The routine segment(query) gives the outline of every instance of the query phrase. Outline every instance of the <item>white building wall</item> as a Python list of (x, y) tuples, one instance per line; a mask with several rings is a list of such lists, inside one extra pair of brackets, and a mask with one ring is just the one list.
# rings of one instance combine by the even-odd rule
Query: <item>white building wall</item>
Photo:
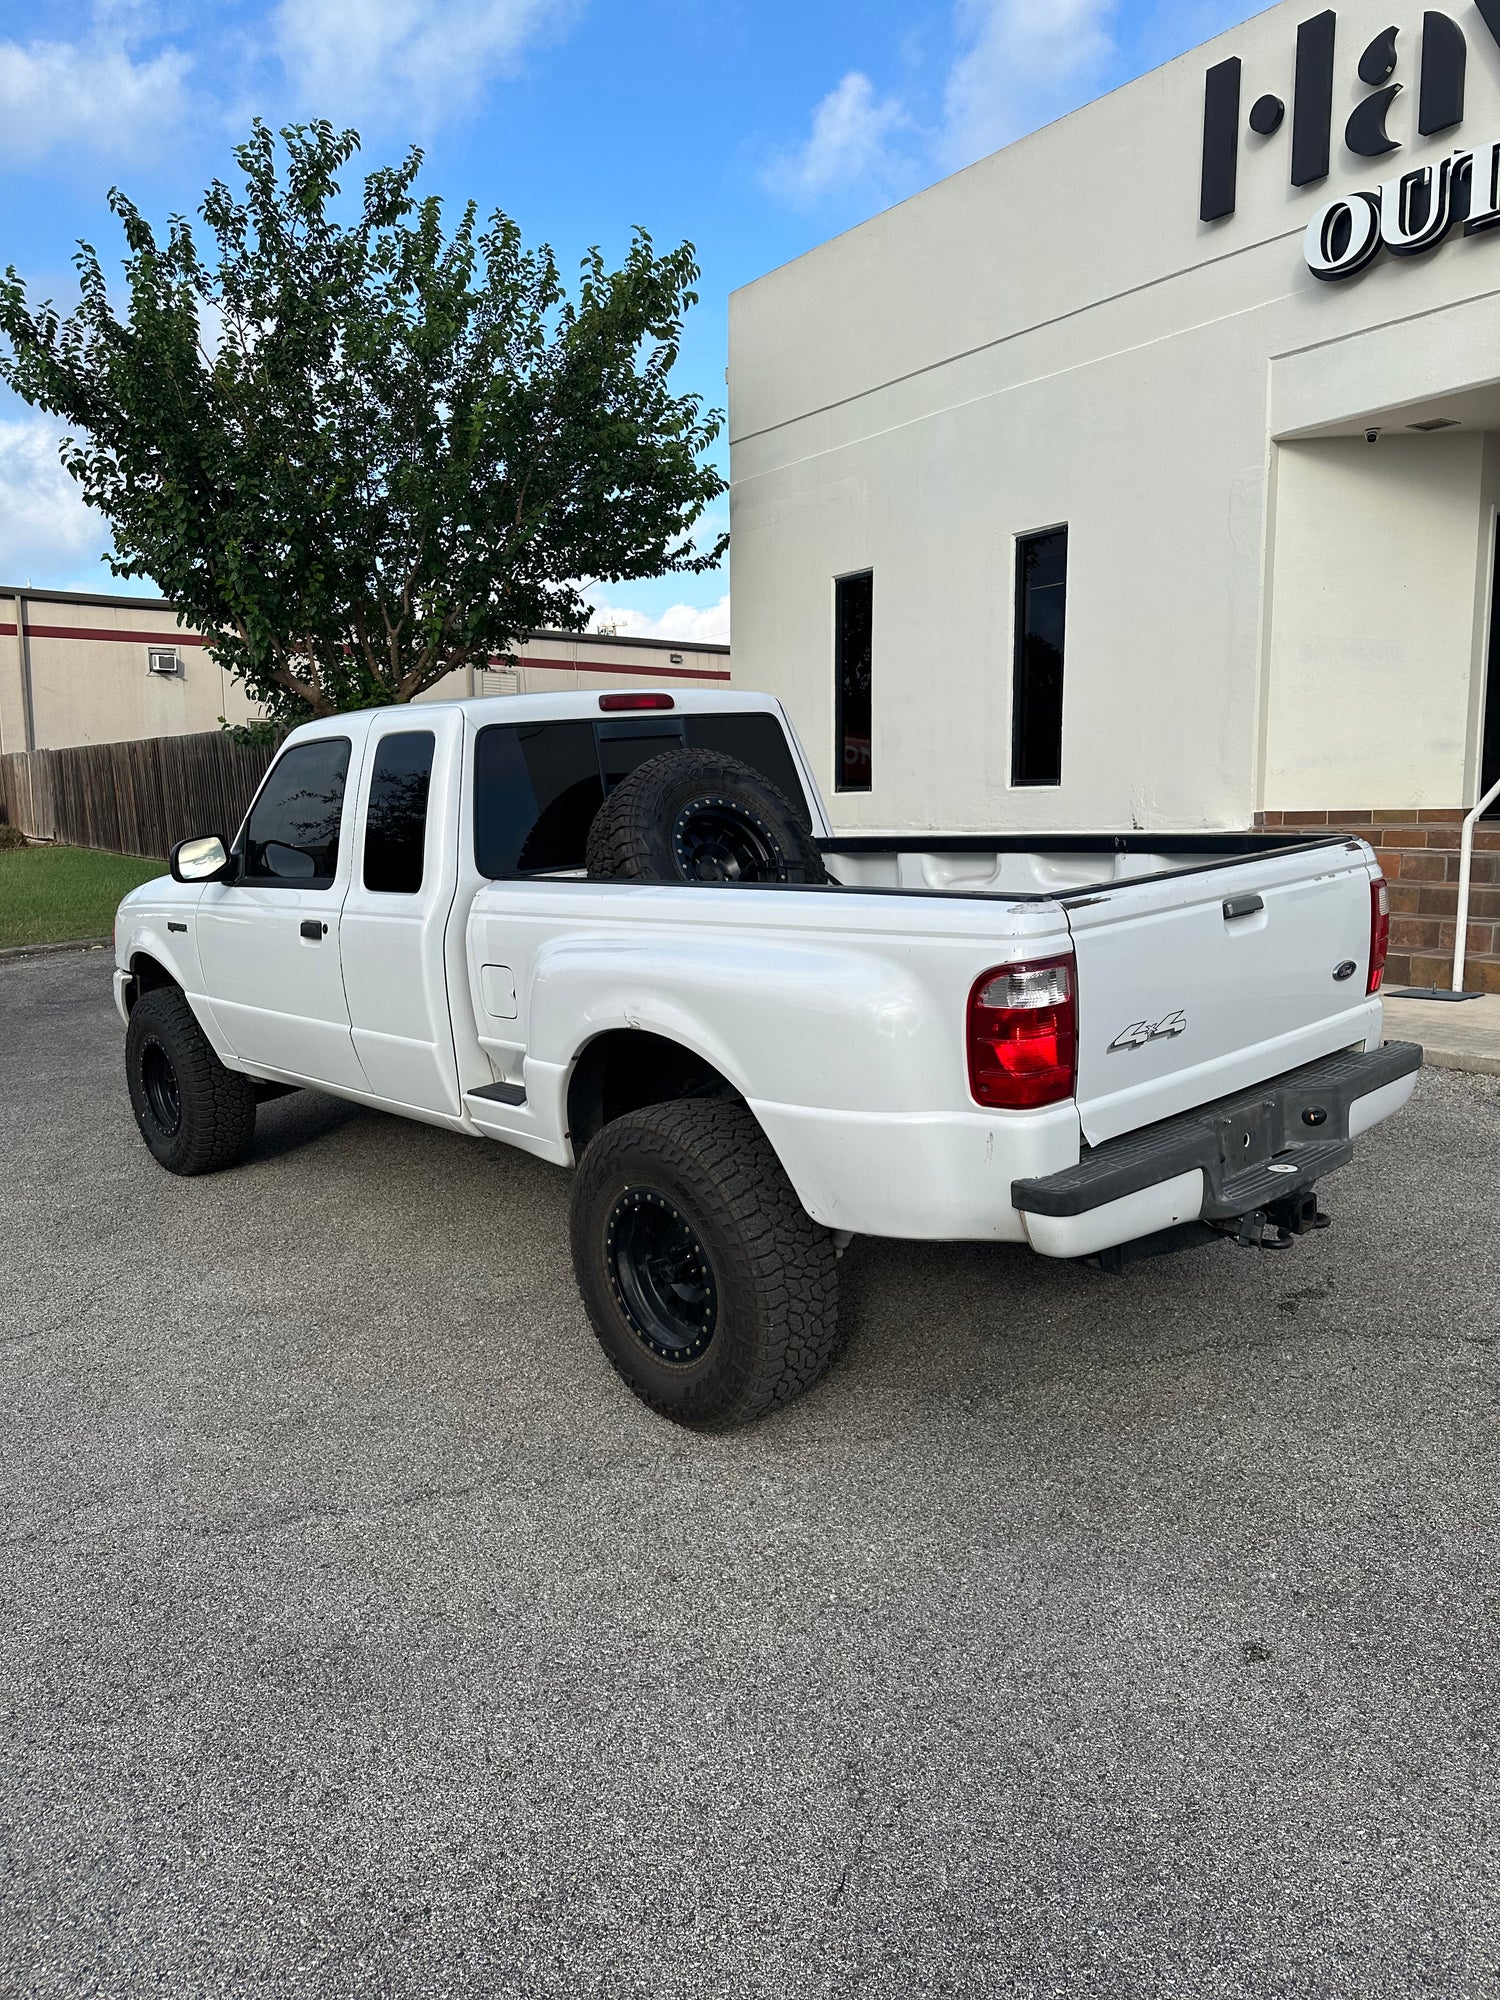
[(1470, 740), (1476, 621), (1482, 634), (1489, 547), (1485, 434), (1418, 436), (1282, 444), (1276, 474), (1264, 799), (1266, 808), (1359, 808), (1382, 800), (1427, 808), (1453, 805)]
[[(1263, 805), (1345, 805), (1360, 785), (1403, 786), (1358, 797), (1361, 806), (1407, 803), (1408, 769), (1426, 798), (1457, 805), (1474, 766), (1483, 619), (1474, 617), (1486, 538), (1474, 437), (1401, 437), (1399, 470), (1353, 474), (1321, 505), (1314, 460), (1299, 446), (1279, 502), (1275, 560), (1294, 555), (1285, 596), (1271, 592), (1273, 469), (1283, 439), (1312, 431), (1357, 436), (1371, 411), (1396, 430), (1437, 399), (1500, 379), (1500, 235), (1452, 238), (1425, 258), (1381, 260), (1357, 280), (1320, 284), (1303, 263), (1301, 232), (1323, 202), (1500, 133), (1500, 52), (1472, 4), (1454, 9), (1470, 44), (1464, 125), (1424, 140), (1415, 133), (1420, 14), (1403, 23), (1391, 133), (1402, 147), (1381, 161), (1354, 158), (1340, 143), (1363, 46), (1391, 17), (1370, 0), (1338, 11), (1331, 174), (1301, 191), (1287, 184), (1296, 25), (1317, 9), (1287, 3), (750, 285), (732, 299), (730, 393), (736, 680), (785, 699), (830, 791), (834, 773), (833, 577), (874, 569), (874, 790), (834, 798), (841, 826), (1086, 827), (1245, 825)], [(1063, 784), (1015, 791), (1008, 785), (1015, 535), (1063, 522), (1070, 527)], [(1244, 60), (1237, 213), (1215, 224), (1197, 220), (1204, 69), (1231, 53)], [(1391, 758), (1368, 722), (1341, 748), (1336, 739), (1381, 673), (1405, 681), (1408, 732), (1429, 689), (1436, 707), (1416, 763)], [(1386, 552), (1376, 599), (1315, 577), (1336, 574), (1348, 504)], [(1338, 659), (1311, 673), (1294, 623), (1312, 598), (1323, 635), (1354, 617)], [(1242, 130), (1250, 102), (1270, 90), (1288, 103), (1287, 121), (1269, 140)], [(1466, 428), (1500, 427), (1500, 400), (1466, 412)], [(1394, 468), (1397, 439), (1358, 448)], [(1385, 670), (1359, 650), (1360, 630), (1384, 647)], [(1419, 578), (1402, 597), (1390, 574), (1414, 563)], [(1410, 607), (1389, 627), (1392, 598)]]

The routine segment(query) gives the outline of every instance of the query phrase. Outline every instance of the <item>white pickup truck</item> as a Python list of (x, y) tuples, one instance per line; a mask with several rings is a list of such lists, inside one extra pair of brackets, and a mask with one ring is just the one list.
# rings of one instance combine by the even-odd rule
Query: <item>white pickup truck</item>
[(661, 1414), (704, 1428), (748, 1421), (809, 1385), (837, 1351), (837, 1258), (852, 1234), (1016, 1242), (1052, 1257), (1113, 1256), (1211, 1228), (1271, 1248), (1324, 1223), (1313, 1187), (1412, 1092), (1420, 1049), (1381, 1041), (1387, 894), (1370, 848), (1344, 836), (1185, 834), (836, 836), (780, 704), (757, 694), (655, 691), (460, 701), (342, 715), (291, 733), (237, 833), (178, 843), (170, 874), (127, 895), (116, 920), (116, 985), (134, 1114), (156, 1160), (179, 1175), (232, 1166), (250, 1150), (258, 1101), (302, 1085), (575, 1167), (571, 1231), (577, 1281), (600, 1344), (630, 1387)]

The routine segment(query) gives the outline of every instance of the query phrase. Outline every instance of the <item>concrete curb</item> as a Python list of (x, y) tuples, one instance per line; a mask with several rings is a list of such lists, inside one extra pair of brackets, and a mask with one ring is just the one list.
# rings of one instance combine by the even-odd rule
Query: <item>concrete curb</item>
[(84, 939), (0, 948), (0, 964), (11, 961), (39, 956), (104, 949), (112, 946), (113, 939), (109, 936)]
[(1388, 1037), (1418, 1041), (1423, 1048), (1426, 1067), (1500, 1076), (1500, 995), (1486, 995), (1479, 1000), (1459, 1003), (1402, 999), (1393, 995), (1385, 1001), (1385, 1032)]
[(1477, 1074), (1500, 1075), (1500, 1056), (1496, 1056), (1459, 1050), (1446, 1050), (1436, 1046), (1424, 1044), (1424, 1067), (1460, 1071)]

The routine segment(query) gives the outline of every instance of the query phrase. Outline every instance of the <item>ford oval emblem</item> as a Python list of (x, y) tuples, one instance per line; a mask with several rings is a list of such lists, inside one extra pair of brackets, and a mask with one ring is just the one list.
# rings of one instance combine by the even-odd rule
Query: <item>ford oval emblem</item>
[(1350, 978), (1357, 970), (1357, 963), (1353, 960), (1345, 960), (1336, 966), (1332, 975), (1335, 981), (1344, 981)]

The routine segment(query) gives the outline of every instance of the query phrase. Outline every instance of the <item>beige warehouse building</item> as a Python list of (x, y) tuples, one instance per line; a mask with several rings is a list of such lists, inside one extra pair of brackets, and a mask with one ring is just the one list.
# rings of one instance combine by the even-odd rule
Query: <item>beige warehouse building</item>
[[(729, 392), (737, 679), (781, 696), (796, 720), (841, 830), (1241, 828), (1263, 821), (1374, 827), (1396, 884), (1393, 976), (1442, 981), (1456, 907), (1458, 821), (1500, 776), (1500, 4), (1470, 0), (1392, 17), (1374, 0), (1329, 7), (1284, 3), (750, 284), (731, 300)], [(1500, 832), (1485, 827), (1469, 944), (1491, 984), (1500, 982)]]
[[(259, 712), (240, 686), (210, 655), (203, 634), (177, 625), (172, 604), (160, 599), (2, 587), (0, 591), (0, 754), (215, 731), (222, 718), (234, 724), (253, 720)], [(513, 664), (452, 675), (425, 698), (631, 686), (647, 681), (717, 687), (730, 681), (729, 646), (624, 638), (607, 634), (541, 632), (526, 637)]]

